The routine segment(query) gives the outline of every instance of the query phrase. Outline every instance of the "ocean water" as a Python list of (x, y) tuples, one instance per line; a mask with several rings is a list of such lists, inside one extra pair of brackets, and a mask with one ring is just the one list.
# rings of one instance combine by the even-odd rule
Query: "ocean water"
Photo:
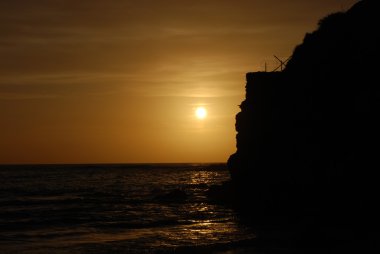
[(0, 166), (0, 253), (169, 253), (193, 247), (222, 245), (254, 238), (254, 232), (243, 224), (232, 209), (210, 202), (205, 194), (210, 185), (219, 184), (228, 179), (229, 175), (224, 165), (212, 164), (124, 164), (122, 165), (44, 165)]

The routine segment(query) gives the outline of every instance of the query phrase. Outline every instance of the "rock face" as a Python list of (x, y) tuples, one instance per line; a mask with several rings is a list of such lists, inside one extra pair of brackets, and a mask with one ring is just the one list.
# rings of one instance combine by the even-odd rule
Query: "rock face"
[(243, 202), (266, 211), (304, 211), (309, 209), (323, 213), (332, 214), (332, 219), (352, 217), (358, 210), (361, 214), (374, 212), (378, 181), (377, 172), (380, 168), (379, 151), (380, 84), (378, 74), (380, 65), (379, 16), (379, 1), (371, 0), (358, 1), (348, 12), (331, 14), (320, 21), (318, 30), (306, 35), (302, 44), (296, 47), (288, 64), (283, 72), (256, 72), (247, 74), (246, 98), (241, 105), (241, 112), (236, 115), (237, 151), (227, 160), (232, 180)]

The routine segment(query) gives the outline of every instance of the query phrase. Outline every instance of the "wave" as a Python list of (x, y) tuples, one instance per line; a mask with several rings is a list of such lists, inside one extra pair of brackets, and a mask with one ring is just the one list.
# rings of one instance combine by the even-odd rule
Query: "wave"
[(158, 250), (153, 253), (176, 253), (180, 254), (185, 253), (213, 253), (223, 251), (223, 252), (227, 251), (232, 254), (235, 253), (254, 253), (257, 247), (257, 243), (256, 238), (247, 238), (249, 239), (238, 240), (229, 242), (225, 242), (209, 244), (200, 245), (182, 246), (177, 247), (171, 250)]

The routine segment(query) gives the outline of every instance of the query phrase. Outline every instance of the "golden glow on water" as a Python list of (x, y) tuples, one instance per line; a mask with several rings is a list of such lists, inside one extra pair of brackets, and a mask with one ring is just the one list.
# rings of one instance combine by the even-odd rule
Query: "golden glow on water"
[[(220, 222), (209, 220), (190, 220), (190, 224), (186, 224), (182, 226), (162, 227), (147, 229), (133, 229), (123, 230), (116, 232), (108, 233), (104, 232), (98, 233), (93, 232), (89, 234), (83, 234), (80, 236), (62, 238), (60, 244), (63, 246), (69, 244), (103, 243), (112, 242), (135, 241), (141, 239), (157, 239), (152, 243), (148, 243), (151, 245), (156, 244), (161, 247), (165, 245), (170, 245), (171, 241), (173, 246), (183, 243), (190, 244), (203, 244), (218, 240), (229, 239), (235, 234), (236, 238), (239, 238), (239, 234), (241, 230), (234, 222)], [(240, 236), (245, 238), (251, 236), (248, 234)], [(45, 244), (50, 243), (46, 239)], [(251, 237), (255, 237), (252, 234)], [(55, 241), (54, 244), (58, 244)]]
[(237, 233), (238, 229), (235, 224), (229, 223), (217, 222), (209, 220), (200, 220), (198, 221), (194, 221), (191, 225), (184, 228), (183, 232), (186, 238), (197, 241), (201, 241), (206, 239), (211, 240), (223, 240), (223, 238), (229, 235)]
[[(51, 201), (70, 200), (70, 206), (66, 207), (66, 202), (57, 210), (67, 213), (73, 209), (78, 209), (69, 216), (78, 220), (68, 226), (59, 224), (46, 226), (42, 222), (40, 230), (35, 230), (23, 232), (37, 250), (42, 249), (49, 253), (56, 253), (56, 248), (67, 248), (67, 246), (77, 246), (93, 250), (99, 245), (108, 247), (124, 253), (126, 249), (137, 250), (157, 249), (168, 250), (183, 246), (189, 246), (223, 244), (255, 237), (251, 231), (240, 224), (234, 211), (225, 207), (210, 203), (206, 195), (207, 189), (214, 184), (219, 184), (225, 180), (228, 174), (226, 171), (202, 170), (199, 165), (196, 170), (188, 170), (179, 168), (158, 170), (123, 170), (115, 169), (103, 170), (87, 175), (87, 171), (78, 175), (79, 171), (65, 170), (65, 174), (57, 170), (56, 180), (52, 181), (51, 174), (46, 179), (47, 188), (55, 191), (57, 187), (69, 185), (74, 189), (85, 186), (85, 189), (98, 190), (101, 195), (87, 197), (88, 193), (77, 192), (73, 195), (68, 195), (63, 197), (46, 195), (39, 198), (32, 196), (34, 202), (42, 202)], [(169, 193), (174, 189), (182, 189), (187, 195), (186, 199), (163, 200), (155, 199), (156, 195)], [(82, 210), (82, 198), (76, 206), (74, 200), (81, 196), (91, 207)], [(26, 241), (22, 248), (31, 249)], [(79, 218), (77, 211), (81, 212), (86, 215)], [(108, 206), (98, 206), (99, 202)], [(45, 212), (51, 216), (56, 213)], [(85, 176), (87, 181), (82, 181)]]
[(193, 173), (192, 173), (190, 177), (191, 184), (208, 184), (212, 182), (216, 178), (218, 178), (218, 172), (210, 171), (197, 171)]

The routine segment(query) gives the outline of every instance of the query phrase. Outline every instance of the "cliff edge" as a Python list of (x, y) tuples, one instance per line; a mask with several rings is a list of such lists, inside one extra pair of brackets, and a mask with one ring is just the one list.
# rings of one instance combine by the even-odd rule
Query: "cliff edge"
[(246, 98), (240, 106), (242, 111), (236, 115), (237, 151), (227, 161), (239, 205), (244, 207), (254, 214), (289, 214), (293, 216), (309, 214), (315, 215), (326, 223), (370, 225), (377, 216), (377, 172), (380, 168), (379, 157), (379, 145), (380, 87), (378, 69), (380, 61), (379, 20), (379, 1), (371, 0), (362, 0), (346, 12), (331, 14), (321, 20), (316, 31), (306, 34), (303, 43), (296, 47), (284, 71), (280, 72), (256, 72), (247, 74)]

